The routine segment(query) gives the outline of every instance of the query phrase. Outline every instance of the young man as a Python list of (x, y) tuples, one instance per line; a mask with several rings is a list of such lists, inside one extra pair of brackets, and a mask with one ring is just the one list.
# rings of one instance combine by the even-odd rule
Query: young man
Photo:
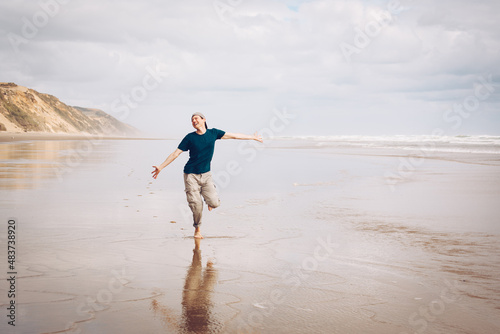
[(210, 170), (210, 164), (214, 153), (215, 141), (219, 139), (229, 139), (252, 140), (263, 142), (262, 137), (256, 133), (253, 136), (235, 133), (229, 133), (214, 128), (208, 129), (205, 116), (201, 113), (197, 112), (192, 115), (191, 120), (192, 126), (197, 130), (186, 135), (174, 152), (170, 154), (164, 162), (158, 167), (154, 165), (153, 178), (156, 179), (161, 170), (167, 166), (172, 162), (184, 151), (189, 151), (189, 159), (184, 168), (184, 178), (185, 188), (188, 204), (193, 213), (195, 231), (194, 238), (203, 238), (200, 229), (203, 207), (202, 196), (208, 206), (209, 211), (219, 206), (220, 202), (212, 178)]

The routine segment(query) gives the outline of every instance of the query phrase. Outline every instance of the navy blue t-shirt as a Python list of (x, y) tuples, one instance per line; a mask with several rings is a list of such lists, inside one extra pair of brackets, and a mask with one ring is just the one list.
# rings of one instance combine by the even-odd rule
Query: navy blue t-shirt
[(195, 132), (190, 133), (185, 136), (177, 148), (183, 151), (189, 151), (189, 159), (184, 168), (184, 173), (189, 174), (191, 173), (196, 174), (204, 173), (210, 171), (210, 164), (214, 153), (215, 141), (224, 137), (225, 131), (213, 128), (211, 129), (207, 129), (203, 135), (200, 135)]

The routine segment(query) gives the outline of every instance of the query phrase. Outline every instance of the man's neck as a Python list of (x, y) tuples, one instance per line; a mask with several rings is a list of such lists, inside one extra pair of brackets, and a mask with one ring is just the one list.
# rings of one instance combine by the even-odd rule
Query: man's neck
[(206, 129), (205, 128), (203, 129), (197, 129), (196, 132), (197, 134), (202, 135), (206, 133)]

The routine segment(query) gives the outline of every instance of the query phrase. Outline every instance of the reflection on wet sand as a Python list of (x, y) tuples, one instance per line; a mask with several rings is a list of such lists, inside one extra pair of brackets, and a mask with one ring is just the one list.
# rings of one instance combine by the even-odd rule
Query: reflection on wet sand
[(183, 302), (182, 327), (189, 332), (206, 333), (213, 333), (217, 331), (218, 323), (213, 317), (212, 309), (211, 294), (217, 281), (217, 272), (213, 267), (211, 261), (207, 262), (207, 266), (203, 272), (201, 258), (200, 239), (195, 239), (195, 248), (193, 251), (193, 256), (192, 263), (188, 271), (186, 276), (183, 294)]
[(161, 314), (164, 322), (169, 328), (175, 327), (180, 333), (218, 333), (222, 331), (222, 324), (217, 320), (213, 311), (213, 304), (211, 300), (212, 293), (217, 280), (217, 271), (213, 266), (212, 262), (208, 261), (205, 269), (203, 270), (200, 245), (202, 239), (195, 239), (195, 245), (192, 262), (187, 272), (182, 297), (182, 313), (181, 320), (178, 321), (171, 310), (161, 304), (156, 300), (152, 300), (152, 308), (156, 314)]
[(71, 140), (51, 141), (42, 141), (3, 143), (0, 144), (0, 189), (30, 189), (38, 187), (44, 179), (51, 179), (55, 178), (60, 179), (73, 168), (79, 166), (82, 162), (90, 157), (101, 160), (106, 157), (106, 153), (96, 147), (103, 143), (96, 140)]

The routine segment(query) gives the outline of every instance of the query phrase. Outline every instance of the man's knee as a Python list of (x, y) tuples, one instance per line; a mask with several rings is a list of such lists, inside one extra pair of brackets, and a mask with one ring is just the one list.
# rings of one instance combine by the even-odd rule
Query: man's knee
[(212, 208), (216, 208), (220, 206), (220, 200), (216, 200), (218, 201), (212, 201), (209, 203), (207, 204)]

